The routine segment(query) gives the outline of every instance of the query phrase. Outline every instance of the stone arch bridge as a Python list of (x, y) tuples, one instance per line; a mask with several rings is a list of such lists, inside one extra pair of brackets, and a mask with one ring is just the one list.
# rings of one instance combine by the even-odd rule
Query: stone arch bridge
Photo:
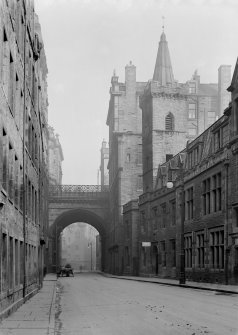
[(60, 235), (64, 228), (75, 222), (84, 222), (89, 224), (98, 230), (101, 238), (101, 267), (103, 272), (105, 269), (107, 244), (108, 246), (110, 216), (109, 207), (109, 196), (108, 187), (97, 185), (51, 185), (49, 188), (49, 217), (48, 246), (46, 258), (48, 272), (55, 272), (59, 264), (60, 255), (59, 240)]

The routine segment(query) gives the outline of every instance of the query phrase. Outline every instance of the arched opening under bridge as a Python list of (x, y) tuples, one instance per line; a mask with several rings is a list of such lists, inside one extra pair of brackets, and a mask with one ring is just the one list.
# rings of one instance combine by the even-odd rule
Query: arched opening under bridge
[(74, 223), (82, 222), (87, 224), (95, 228), (98, 232), (100, 236), (100, 250), (101, 248), (100, 259), (101, 261), (100, 268), (103, 272), (105, 266), (106, 244), (106, 223), (104, 219), (97, 214), (91, 211), (86, 209), (78, 208), (79, 209), (66, 210), (57, 217), (51, 224), (49, 228), (49, 233), (50, 241), (48, 249), (48, 262), (47, 267), (48, 272), (56, 272), (56, 271), (60, 265), (61, 256), (60, 253), (61, 248), (60, 246), (61, 236), (64, 229)]

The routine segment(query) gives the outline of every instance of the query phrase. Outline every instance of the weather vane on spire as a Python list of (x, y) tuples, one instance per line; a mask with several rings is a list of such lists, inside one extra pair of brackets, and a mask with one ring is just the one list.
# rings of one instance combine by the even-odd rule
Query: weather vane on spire
[(162, 20), (163, 24), (162, 27), (164, 33), (164, 22), (165, 18), (166, 17), (162, 16)]

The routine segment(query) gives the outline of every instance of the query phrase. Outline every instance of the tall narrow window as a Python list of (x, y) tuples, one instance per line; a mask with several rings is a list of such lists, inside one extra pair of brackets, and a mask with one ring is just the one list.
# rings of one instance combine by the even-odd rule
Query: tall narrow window
[(189, 220), (193, 219), (193, 187), (192, 187), (186, 190), (186, 219)]
[(184, 240), (185, 260), (185, 267), (187, 268), (191, 268), (192, 266), (192, 236), (190, 235), (186, 236), (185, 236)]
[(196, 104), (194, 103), (189, 103), (189, 107), (188, 116), (189, 119), (195, 119), (196, 117)]
[(216, 228), (218, 229), (211, 230), (210, 233), (210, 264), (212, 268), (219, 269), (223, 269), (224, 267), (224, 230), (222, 229)]
[(176, 241), (175, 239), (171, 239), (170, 242), (171, 259), (171, 265), (172, 267), (176, 267)]
[(202, 192), (203, 204), (203, 215), (210, 214), (211, 210), (211, 187), (210, 178), (209, 178), (205, 180), (204, 180), (202, 184)]
[(205, 256), (204, 249), (204, 234), (203, 232), (200, 232), (196, 233), (196, 267), (200, 268), (204, 268), (204, 254)]
[(169, 131), (173, 131), (174, 129), (174, 117), (172, 113), (170, 112), (169, 112), (166, 117), (165, 120), (165, 130)]

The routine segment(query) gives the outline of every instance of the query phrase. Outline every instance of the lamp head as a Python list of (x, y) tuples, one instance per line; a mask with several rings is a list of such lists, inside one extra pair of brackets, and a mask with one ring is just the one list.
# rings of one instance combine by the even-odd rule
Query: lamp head
[(172, 186), (174, 186), (172, 181), (168, 181), (166, 185), (167, 188), (170, 189), (174, 187)]

